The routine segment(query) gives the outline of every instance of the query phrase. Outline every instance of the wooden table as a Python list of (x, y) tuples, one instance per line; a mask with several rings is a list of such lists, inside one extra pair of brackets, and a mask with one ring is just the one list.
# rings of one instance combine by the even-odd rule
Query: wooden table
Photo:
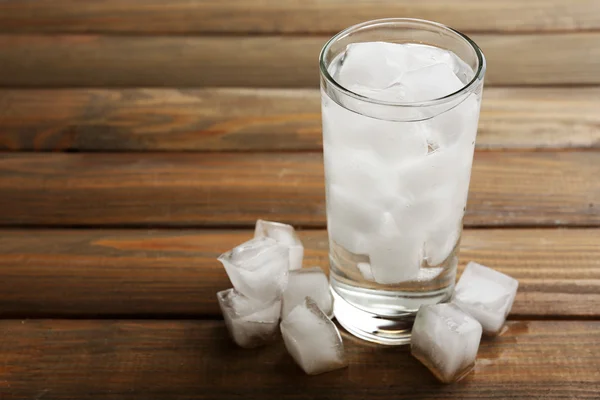
[[(0, 309), (0, 399), (115, 399), (252, 398), (411, 399), (600, 398), (600, 88), (600, 3), (594, 0), (458, 0), (450, 1), (374, 0), (261, 0), (101, 0), (0, 1)], [(461, 271), (467, 261), (476, 260), (520, 279), (520, 288), (505, 334), (482, 342), (475, 371), (459, 384), (443, 386), (403, 348), (374, 347), (344, 334), (350, 367), (312, 378), (304, 375), (278, 343), (264, 349), (242, 350), (232, 346), (219, 314), (214, 293), (231, 286), (216, 256), (250, 237), (257, 217), (286, 221), (300, 228), (306, 251), (306, 264), (327, 267), (327, 259), (317, 62), (318, 50), (332, 33), (359, 21), (390, 16), (420, 17), (439, 21), (470, 33), (488, 56), (488, 71), (461, 252)]]

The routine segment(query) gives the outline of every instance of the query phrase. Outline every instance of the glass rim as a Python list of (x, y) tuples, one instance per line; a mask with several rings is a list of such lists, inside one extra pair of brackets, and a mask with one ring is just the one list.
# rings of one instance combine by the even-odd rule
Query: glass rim
[[(410, 18), (386, 18), (367, 21), (353, 25), (343, 30), (336, 34), (327, 41), (321, 50), (319, 57), (319, 66), (321, 75), (332, 85), (343, 93), (357, 100), (383, 106), (410, 107), (425, 107), (443, 104), (461, 96), (463, 93), (471, 91), (484, 76), (486, 67), (486, 61), (482, 51), (476, 43), (466, 35), (461, 32), (443, 24), (427, 20)], [(343, 86), (334, 79), (329, 72), (325, 60), (325, 55), (329, 49), (335, 42), (349, 34), (366, 27), (399, 23), (408, 23), (413, 23), (424, 24), (452, 32), (464, 40), (472, 47), (476, 54), (478, 59), (478, 68), (474, 75), (473, 79), (456, 91), (445, 96), (438, 98), (424, 101), (412, 102), (397, 102), (381, 100), (359, 94)]]

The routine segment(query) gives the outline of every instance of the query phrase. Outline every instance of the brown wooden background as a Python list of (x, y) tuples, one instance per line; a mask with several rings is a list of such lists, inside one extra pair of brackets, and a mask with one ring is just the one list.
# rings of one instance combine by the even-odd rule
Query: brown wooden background
[[(0, 373), (0, 399), (116, 398), (120, 399), (219, 398), (449, 399), (600, 398), (600, 2), (596, 0), (217, 0), (5, 0), (0, 2)], [(518, 278), (521, 284), (507, 331), (499, 339), (483, 341), (475, 373), (458, 385), (440, 386), (405, 348), (379, 348), (345, 336), (350, 368), (316, 377), (305, 377), (286, 354), (281, 343), (264, 349), (244, 351), (232, 347), (219, 316), (214, 293), (230, 285), (215, 256), (252, 236), (251, 226), (258, 217), (286, 221), (302, 229), (307, 265), (327, 266), (317, 62), (319, 49), (334, 32), (362, 20), (401, 16), (436, 20), (468, 33), (480, 44), (489, 62), (460, 262), (476, 260)]]

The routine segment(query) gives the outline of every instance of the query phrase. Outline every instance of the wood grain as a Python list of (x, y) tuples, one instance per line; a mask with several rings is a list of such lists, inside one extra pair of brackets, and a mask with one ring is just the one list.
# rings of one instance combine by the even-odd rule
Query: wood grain
[(596, 321), (580, 322), (520, 321), (510, 323), (505, 333), (494, 340), (484, 339), (481, 344), (475, 369), (461, 384), (440, 385), (418, 361), (411, 357), (408, 346), (396, 347), (379, 347), (360, 342), (344, 333), (344, 340), (349, 367), (318, 376), (306, 376), (293, 362), (280, 341), (262, 349), (246, 350), (236, 349), (228, 338), (223, 321), (132, 321), (0, 320), (0, 364), (3, 374), (1, 391), (5, 398), (82, 399), (110, 398), (129, 399), (204, 399), (263, 398), (328, 399), (336, 398), (353, 399), (437, 399), (446, 398), (475, 399), (537, 398), (554, 399), (597, 399), (600, 394), (600, 323)]
[[(220, 315), (215, 293), (231, 286), (222, 266), (216, 259), (218, 255), (251, 238), (252, 231), (202, 230), (198, 231), (154, 230), (28, 230), (0, 230), (0, 317), (152, 317), (203, 317)], [(517, 278), (521, 285), (510, 317), (597, 317), (600, 298), (600, 231), (596, 229), (522, 229), (480, 230), (466, 229), (462, 237), (459, 272), (468, 261), (474, 260)], [(305, 266), (319, 266), (328, 270), (328, 240), (325, 230), (300, 231), (305, 248)]]
[[(146, 154), (4, 153), (0, 159), (0, 225), (155, 226), (250, 226), (259, 218), (271, 218), (304, 226), (323, 227), (325, 223), (325, 206), (322, 155), (312, 153), (152, 153)], [(600, 152), (485, 152), (476, 153), (465, 222), (467, 226), (543, 225), (549, 226), (572, 225), (597, 226), (600, 221), (600, 185), (597, 178), (600, 173)]]
[[(75, 35), (2, 34), (0, 38), (0, 87), (63, 87), (67, 86), (158, 87), (219, 86), (237, 87), (317, 87), (319, 80), (317, 55), (328, 38), (319, 36), (245, 36), (241, 37), (223, 36), (197, 37), (188, 36), (166, 37)], [(535, 85), (600, 84), (600, 51), (596, 51), (600, 36), (600, 32), (561, 34), (477, 34), (472, 37), (482, 48), (488, 60), (487, 85)]]
[(156, 150), (162, 151), (183, 150), (241, 151), (245, 150), (320, 149), (322, 145), (321, 133), (320, 96), (318, 90), (298, 89), (289, 90), (241, 89), (103, 89), (15, 90), (0, 90), (0, 112), (0, 149), (11, 150), (86, 150), (133, 151)]
[(505, 148), (524, 149), (535, 149), (600, 148), (600, 119), (595, 111), (600, 107), (600, 90), (596, 88), (571, 87), (569, 88), (488, 88), (484, 90), (477, 141), (478, 149), (501, 149)]
[(4, 32), (99, 32), (122, 33), (248, 33), (332, 33), (359, 22), (380, 18), (401, 17), (426, 19), (440, 22), (460, 30), (480, 31), (538, 32), (542, 31), (600, 29), (599, 6), (595, 0), (533, 0), (528, 1), (508, 0), (463, 0), (453, 1), (433, 0), (418, 2), (407, 0), (355, 0), (350, 2), (341, 0), (265, 0), (258, 2), (250, 0), (171, 0), (167, 2), (158, 0), (108, 0), (89, 2), (73, 0), (39, 0), (32, 2), (17, 0), (6, 0), (0, 3), (0, 29)]
[[(50, 89), (34, 90), (0, 89), (0, 149), (15, 151), (225, 151), (320, 150), (322, 146), (319, 90), (313, 89), (219, 89)], [(531, 149), (600, 148), (600, 88), (512, 88), (485, 88), (477, 144), (477, 149)]]

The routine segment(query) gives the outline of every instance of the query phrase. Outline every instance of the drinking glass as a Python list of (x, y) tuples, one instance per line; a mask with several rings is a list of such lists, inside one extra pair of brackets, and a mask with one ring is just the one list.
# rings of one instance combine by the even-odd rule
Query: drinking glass
[[(408, 342), (414, 316), (420, 306), (448, 301), (453, 292), (458, 261), (457, 256), (468, 192), (486, 63), (480, 48), (464, 34), (438, 23), (412, 19), (383, 19), (355, 25), (337, 34), (326, 43), (320, 54), (320, 73), (328, 232), (330, 245), (330, 281), (335, 300), (335, 317), (348, 331), (363, 339), (384, 344), (402, 344)], [(343, 63), (349, 45), (364, 42), (413, 43), (451, 51), (461, 60), (462, 69), (456, 73), (462, 84), (460, 89), (443, 97), (419, 102), (382, 100), (378, 95), (367, 96), (339, 83), (335, 74)], [(362, 60), (365, 69), (382, 58), (373, 57)], [(431, 74), (433, 84), (444, 77)]]

